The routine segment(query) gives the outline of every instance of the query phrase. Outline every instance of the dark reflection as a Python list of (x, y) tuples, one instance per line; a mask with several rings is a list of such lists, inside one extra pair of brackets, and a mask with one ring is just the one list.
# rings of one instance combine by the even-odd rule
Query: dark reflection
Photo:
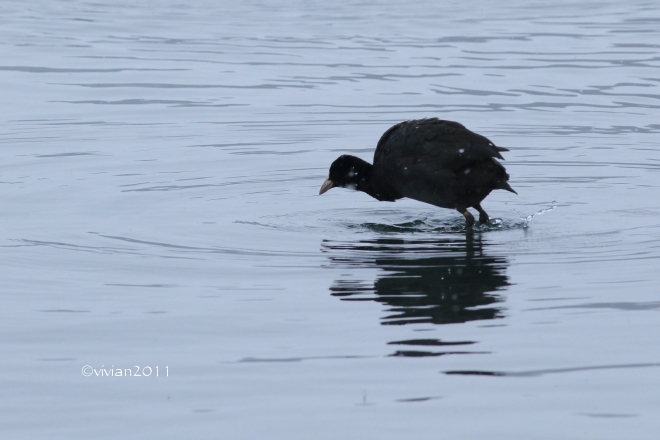
[[(333, 265), (349, 269), (364, 268), (376, 268), (381, 270), (374, 283), (352, 278), (348, 275), (334, 282), (330, 288), (331, 294), (345, 300), (372, 300), (386, 305), (388, 314), (383, 319), (383, 324), (395, 325), (427, 323), (438, 324), (462, 323), (475, 320), (488, 320), (503, 317), (502, 308), (496, 305), (503, 300), (497, 292), (510, 285), (506, 272), (508, 263), (505, 257), (487, 255), (481, 237), (476, 238), (470, 234), (461, 238), (444, 238), (416, 240), (393, 238), (379, 238), (350, 243), (324, 241), (322, 245)], [(438, 342), (433, 345), (460, 345)], [(430, 345), (426, 342), (417, 345)], [(352, 270), (351, 274), (360, 274)]]

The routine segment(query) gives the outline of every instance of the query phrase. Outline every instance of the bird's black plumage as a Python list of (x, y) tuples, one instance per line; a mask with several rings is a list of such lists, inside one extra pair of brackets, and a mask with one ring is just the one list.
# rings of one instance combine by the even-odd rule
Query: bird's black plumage
[(429, 118), (402, 122), (393, 126), (384, 133), (378, 142), (374, 156), (373, 165), (355, 156), (343, 155), (332, 163), (328, 178), (321, 187), (320, 195), (334, 187), (346, 187), (362, 191), (381, 201), (393, 201), (406, 197), (444, 208), (455, 209), (465, 216), (467, 228), (475, 222), (467, 207), (474, 207), (480, 213), (479, 220), (483, 223), (490, 219), (479, 203), (494, 189), (503, 189), (516, 193), (508, 184), (509, 177), (504, 167), (495, 159), (504, 159), (500, 153), (509, 149), (496, 146), (488, 139), (469, 130), (457, 122)]

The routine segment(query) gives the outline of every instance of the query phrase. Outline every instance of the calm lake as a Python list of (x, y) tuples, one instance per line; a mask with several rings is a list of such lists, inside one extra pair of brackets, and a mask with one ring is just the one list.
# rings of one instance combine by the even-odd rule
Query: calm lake
[[(658, 439), (660, 424), (660, 9), (655, 1), (573, 1), (321, 2), (27, 1), (4, 0), (0, 5), (0, 78), (2, 82), (0, 192), (2, 203), (0, 321), (0, 425), (7, 438), (272, 439)], [(481, 205), (496, 220), (466, 233), (461, 214), (407, 199), (388, 204), (342, 188), (317, 195), (334, 158), (349, 153), (371, 162), (378, 138), (394, 123), (425, 116), (453, 120), (511, 150), (503, 155), (516, 194), (496, 190)]]

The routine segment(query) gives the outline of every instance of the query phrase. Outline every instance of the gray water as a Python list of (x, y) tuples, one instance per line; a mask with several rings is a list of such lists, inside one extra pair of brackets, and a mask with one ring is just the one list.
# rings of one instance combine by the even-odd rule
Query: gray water
[[(358, 2), (100, 2), (35, 0), (1, 2), (2, 157), (0, 170), (2, 289), (0, 300), (0, 425), (6, 438), (439, 439), (656, 439), (660, 428), (660, 293), (658, 287), (660, 255), (660, 120), (660, 12), (655, 2)], [(361, 193), (339, 189), (317, 196), (331, 161), (347, 152), (370, 161), (379, 136), (397, 121), (431, 116), (458, 121), (509, 150), (504, 161), (518, 195), (496, 190), (482, 205), (496, 221), (466, 234), (460, 214), (413, 201), (378, 202)]]

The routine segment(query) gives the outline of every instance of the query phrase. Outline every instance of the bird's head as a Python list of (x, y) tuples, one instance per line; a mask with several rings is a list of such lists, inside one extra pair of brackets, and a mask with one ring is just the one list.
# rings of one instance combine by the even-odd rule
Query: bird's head
[(363, 185), (370, 180), (372, 165), (365, 161), (357, 157), (349, 155), (342, 155), (333, 162), (330, 168), (328, 177), (323, 184), (318, 194), (323, 194), (332, 188), (341, 187), (360, 190)]

